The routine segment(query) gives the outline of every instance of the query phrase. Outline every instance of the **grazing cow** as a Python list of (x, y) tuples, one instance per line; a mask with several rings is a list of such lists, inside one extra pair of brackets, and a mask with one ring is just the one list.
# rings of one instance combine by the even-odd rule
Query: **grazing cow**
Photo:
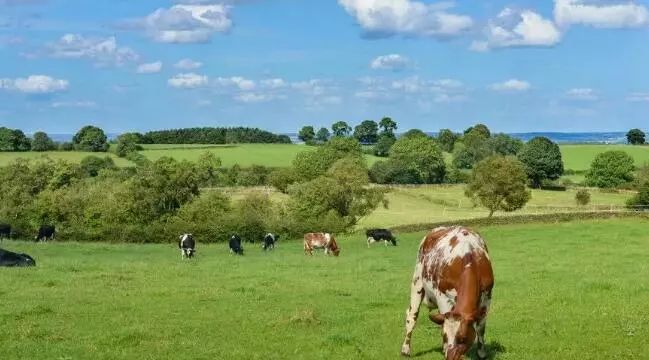
[(229, 246), (231, 255), (233, 253), (239, 255), (244, 255), (244, 250), (241, 244), (241, 239), (237, 234), (233, 234), (235, 235), (232, 235), (229, 241)]
[[(435, 323), (442, 326), (443, 348), (446, 360), (457, 360), (462, 358), (469, 350), (476, 340), (478, 359), (486, 359), (485, 337), (486, 318), (490, 303), (494, 281), (492, 268), (486, 244), (478, 234), (464, 227), (455, 226), (436, 228), (421, 241), (411, 287), (411, 300), (406, 315), (406, 333), (401, 353), (406, 356), (411, 355), (411, 337), (419, 312), (420, 305), (423, 301), (431, 311), (428, 317)], [(439, 313), (433, 313), (434, 306), (438, 309)]]
[(305, 254), (312, 255), (312, 249), (324, 249), (325, 254), (333, 253), (335, 256), (339, 256), (340, 250), (333, 235), (328, 233), (309, 233), (304, 235), (304, 250)]
[(27, 254), (20, 254), (0, 249), (0, 267), (26, 267), (35, 266), (36, 264), (35, 260)]
[(52, 225), (41, 225), (39, 229), (38, 234), (35, 238), (36, 241), (42, 241), (53, 240), (55, 236), (56, 231), (54, 226)]
[(393, 235), (390, 230), (384, 229), (371, 229), (366, 232), (367, 239), (367, 243), (368, 247), (375, 242), (384, 241), (386, 247), (390, 242), (393, 246), (397, 245), (396, 239)]
[(274, 234), (272, 233), (268, 233), (264, 238), (263, 248), (265, 251), (274, 249), (275, 245), (275, 244), (279, 239), (279, 235)]
[(195, 241), (192, 234), (182, 234), (179, 239), (178, 246), (181, 251), (181, 257), (182, 259), (195, 257), (194, 256), (196, 252), (195, 245)]
[(0, 241), (5, 238), (10, 238), (11, 236), (11, 225), (3, 223), (0, 223)]

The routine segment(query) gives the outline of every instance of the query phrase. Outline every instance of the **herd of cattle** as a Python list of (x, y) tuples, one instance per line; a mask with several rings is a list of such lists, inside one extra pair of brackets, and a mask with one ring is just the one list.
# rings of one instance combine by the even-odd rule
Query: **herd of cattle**
[[(465, 227), (455, 226), (436, 228), (427, 234), (421, 242), (411, 285), (410, 304), (406, 312), (405, 337), (402, 347), (401, 354), (405, 356), (411, 356), (411, 338), (422, 302), (428, 307), (430, 320), (442, 328), (443, 350), (446, 360), (458, 360), (463, 358), (475, 342), (477, 346), (476, 353), (479, 359), (486, 359), (485, 338), (486, 319), (491, 300), (494, 283), (493, 272), (487, 247), (483, 239), (476, 233)], [(304, 254), (312, 255), (314, 249), (324, 249), (324, 253), (339, 256), (341, 250), (333, 234), (325, 233), (309, 233), (304, 235)], [(15, 253), (0, 249), (0, 267), (36, 266), (35, 260), (28, 255)], [(178, 244), (182, 259), (190, 259), (196, 255), (196, 242), (192, 234), (184, 234), (179, 237)], [(390, 231), (385, 229), (367, 230), (367, 246), (380, 241), (397, 246), (396, 239)], [(243, 255), (244, 251), (241, 237), (234, 233), (228, 243), (231, 254)], [(45, 241), (53, 239), (56, 231), (54, 227), (45, 225), (40, 228), (35, 241)], [(280, 236), (269, 232), (263, 239), (262, 247), (264, 251), (273, 250)], [(11, 236), (11, 228), (5, 224), (0, 224), (0, 239)]]

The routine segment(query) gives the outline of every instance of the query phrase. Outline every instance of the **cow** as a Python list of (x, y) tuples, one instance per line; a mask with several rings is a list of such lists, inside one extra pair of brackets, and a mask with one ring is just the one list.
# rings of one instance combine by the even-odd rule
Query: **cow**
[(179, 238), (178, 246), (181, 252), (181, 259), (189, 258), (193, 258), (196, 252), (195, 241), (192, 234), (182, 234)]
[(371, 244), (375, 242), (384, 241), (386, 247), (390, 242), (393, 246), (397, 245), (396, 239), (393, 235), (391, 231), (386, 229), (371, 229), (366, 231), (367, 241), (367, 245), (369, 249)]
[(3, 223), (0, 223), (0, 241), (1, 241), (6, 238), (11, 238), (11, 225)]
[(237, 234), (233, 234), (230, 239), (229, 241), (229, 245), (230, 253), (233, 254), (240, 255), (244, 255), (244, 250), (241, 244), (241, 239)]
[(262, 247), (265, 251), (274, 249), (275, 248), (275, 244), (279, 239), (279, 235), (271, 233), (267, 233), (269, 234), (266, 234), (263, 240), (263, 245)]
[(55, 237), (56, 230), (54, 226), (52, 225), (41, 225), (39, 229), (38, 234), (35, 238), (36, 241), (42, 241), (53, 240)]
[(36, 262), (33, 258), (26, 254), (21, 254), (8, 251), (0, 249), (0, 267), (27, 267), (36, 266)]
[[(421, 242), (411, 286), (410, 305), (406, 313), (405, 336), (401, 352), (403, 356), (411, 356), (411, 338), (422, 301), (430, 309), (429, 320), (442, 327), (443, 347), (445, 360), (459, 360), (470, 350), (473, 343), (477, 341), (477, 354), (479, 359), (486, 359), (485, 338), (486, 318), (490, 305), (494, 283), (493, 273), (487, 247), (483, 239), (476, 233), (464, 227), (455, 226), (451, 227), (440, 227), (431, 231)], [(432, 311), (436, 306), (438, 313)]]
[(324, 249), (324, 252), (327, 256), (330, 252), (334, 254), (334, 256), (339, 256), (340, 250), (333, 235), (328, 233), (308, 233), (304, 235), (304, 250), (305, 254), (312, 255), (312, 249)]

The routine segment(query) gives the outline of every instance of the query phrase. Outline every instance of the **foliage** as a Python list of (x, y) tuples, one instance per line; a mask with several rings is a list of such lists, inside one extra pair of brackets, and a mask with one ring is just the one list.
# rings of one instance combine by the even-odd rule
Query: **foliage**
[(381, 128), (381, 134), (384, 135), (389, 135), (387, 134), (393, 135), (394, 138), (394, 133), (397, 128), (398, 128), (397, 124), (392, 118), (388, 117), (383, 117), (379, 123), (379, 127)]
[(388, 134), (381, 134), (378, 140), (373, 149), (373, 155), (381, 157), (385, 157), (389, 156), (391, 147), (393, 146), (396, 141), (395, 137)]
[(603, 188), (615, 188), (632, 181), (635, 167), (633, 158), (624, 151), (607, 151), (597, 155), (591, 164), (591, 169), (587, 172), (585, 181), (587, 185)]
[(486, 125), (482, 124), (475, 124), (477, 125), (468, 128), (464, 131), (464, 135), (466, 135), (472, 133), (483, 137), (484, 138), (489, 138), (491, 137), (491, 133), (489, 129)]
[(331, 136), (331, 134), (327, 128), (322, 127), (317, 133), (316, 136), (316, 140), (323, 143), (328, 141)]
[(61, 142), (59, 145), (59, 150), (62, 151), (73, 151), (74, 149), (74, 144), (71, 142)]
[(333, 137), (329, 142), (313, 151), (304, 151), (298, 154), (292, 163), (299, 181), (312, 180), (322, 175), (338, 160), (347, 157), (362, 157), (362, 149), (359, 143), (355, 138), (337, 137)]
[(298, 181), (298, 178), (295, 171), (291, 168), (280, 168), (271, 172), (268, 176), (268, 185), (272, 186), (282, 193), (287, 193), (289, 186), (293, 184)]
[(11, 129), (4, 127), (0, 127), (0, 151), (29, 151), (31, 148), (31, 143), (30, 141), (21, 130), (15, 129)]
[(632, 198), (628, 200), (627, 205), (631, 207), (641, 207), (641, 210), (647, 210), (649, 206), (649, 181), (645, 181), (640, 187), (637, 194), (635, 194)]
[(332, 130), (333, 136), (338, 137), (344, 137), (349, 136), (350, 132), (351, 133), (352, 129), (346, 122), (342, 121), (338, 121), (332, 125)]
[(76, 151), (77, 150), (95, 152), (106, 152), (109, 147), (106, 136), (103, 130), (97, 127), (88, 125), (82, 128), (75, 134), (72, 140), (75, 146)]
[(542, 181), (547, 179), (552, 180), (556, 180), (563, 174), (564, 170), (562, 159), (562, 155), (558, 145), (545, 137), (536, 137), (527, 142), (521, 151), (518, 155), (518, 157), (524, 165), (529, 179), (531, 180), (532, 186), (537, 188), (541, 186)]
[(402, 137), (391, 147), (390, 159), (394, 161), (401, 162), (404, 166), (416, 170), (423, 183), (443, 183), (445, 172), (445, 164), (442, 152), (433, 139), (428, 137)]
[(458, 139), (458, 135), (454, 133), (449, 129), (441, 129), (438, 134), (437, 139), (438, 144), (439, 144), (442, 151), (447, 152), (453, 152), (454, 147), (455, 143)]
[(79, 165), (81, 170), (86, 177), (95, 177), (99, 175), (100, 171), (105, 170), (111, 170), (115, 169), (115, 164), (111, 157), (107, 156), (101, 157), (91, 155), (83, 158)]
[(645, 144), (645, 134), (642, 130), (635, 128), (637, 129), (630, 129), (626, 135), (627, 141), (629, 144), (636, 145), (640, 145)]
[(512, 157), (492, 156), (476, 164), (468, 184), (465, 194), (476, 203), (490, 210), (489, 217), (496, 211), (500, 210), (510, 212), (521, 208), (531, 199), (531, 192), (526, 189), (526, 185), (527, 179), (525, 171), (520, 161)]
[(489, 144), (489, 138), (484, 137), (482, 133), (478, 131), (470, 131), (463, 136), (460, 141), (455, 143), (453, 155), (453, 165), (460, 169), (470, 169), (477, 163), (492, 154)]
[(410, 129), (401, 135), (400, 138), (405, 138), (424, 137), (429, 137), (426, 133), (419, 129)]
[(54, 142), (45, 132), (40, 131), (33, 134), (33, 138), (31, 142), (31, 150), (34, 151), (41, 152), (48, 151), (56, 149), (56, 145)]
[(308, 143), (309, 142), (313, 141), (315, 138), (315, 134), (314, 127), (312, 126), (306, 126), (302, 127), (298, 134), (298, 138), (303, 141)]
[(489, 138), (487, 147), (488, 146), (493, 154), (506, 156), (513, 155), (517, 155), (522, 149), (524, 147), (524, 143), (519, 139), (513, 137), (506, 134), (497, 134)]
[(241, 127), (227, 128), (202, 127), (204, 128), (193, 128), (175, 129), (155, 131), (148, 132), (143, 135), (141, 143), (150, 144), (215, 144), (238, 143), (291, 143), (290, 138), (285, 135), (277, 135), (255, 128), (247, 128)]
[(373, 164), (369, 171), (369, 174), (372, 182), (379, 184), (422, 184), (423, 180), (420, 173), (414, 168), (410, 167), (403, 163), (392, 159), (389, 159), (385, 161), (380, 161)]
[(222, 165), (221, 159), (217, 157), (214, 153), (208, 151), (204, 151), (199, 157), (196, 163), (196, 168), (198, 172), (202, 184), (214, 184), (218, 176), (217, 172)]
[(125, 157), (130, 153), (142, 150), (142, 148), (139, 144), (142, 140), (142, 135), (137, 133), (127, 133), (120, 135), (117, 139), (117, 143), (115, 149), (115, 153), (120, 157)]
[(579, 190), (578, 190), (575, 196), (575, 200), (577, 204), (577, 205), (584, 206), (589, 204), (591, 200), (591, 196), (587, 189), (581, 189)]
[(354, 128), (354, 137), (359, 140), (360, 143), (367, 144), (375, 144), (378, 139), (378, 124), (374, 121), (370, 120), (366, 120)]

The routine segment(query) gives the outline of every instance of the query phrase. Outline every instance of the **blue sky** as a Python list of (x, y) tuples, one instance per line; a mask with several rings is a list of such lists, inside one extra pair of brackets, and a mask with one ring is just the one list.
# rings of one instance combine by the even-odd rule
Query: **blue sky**
[(254, 126), (279, 132), (293, 132), (303, 125), (327, 126), (340, 119), (353, 124), (390, 115), (405, 129), (417, 127), (431, 132), (444, 127), (459, 130), (481, 121), (497, 131), (611, 131), (646, 126), (649, 114), (649, 1), (609, 0), (438, 1), (412, 0), (92, 0), (0, 0), (0, 125), (20, 128), (26, 131), (71, 132), (86, 124), (96, 124), (111, 132), (197, 126)]

